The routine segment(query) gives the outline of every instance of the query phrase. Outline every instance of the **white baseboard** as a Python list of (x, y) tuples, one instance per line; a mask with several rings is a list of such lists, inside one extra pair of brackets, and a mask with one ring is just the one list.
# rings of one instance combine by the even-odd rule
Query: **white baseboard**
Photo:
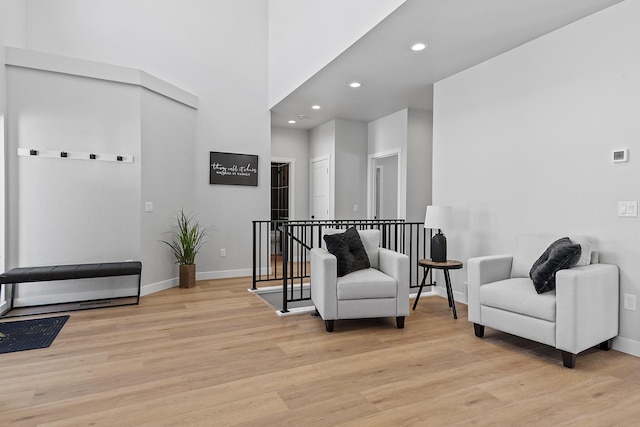
[[(208, 272), (196, 272), (196, 280), (205, 280), (227, 278), (244, 277), (248, 276), (251, 277), (253, 273), (251, 269), (244, 269), (240, 270), (232, 270)], [(143, 285), (141, 289), (141, 296), (147, 295), (174, 287), (178, 286), (179, 282), (178, 276), (164, 281)]]
[(150, 284), (144, 285), (141, 288), (141, 296), (147, 295), (151, 294), (174, 287), (178, 286), (178, 277), (175, 278)]
[(613, 349), (618, 351), (638, 357), (640, 357), (640, 342), (626, 338), (621, 337), (617, 337), (613, 339), (612, 346)]
[[(434, 290), (429, 291), (425, 291), (423, 288), (423, 291), (420, 296), (420, 298), (422, 298), (434, 296), (440, 296), (438, 293), (433, 291)], [(410, 300), (413, 299), (415, 299), (417, 296), (417, 291), (413, 292), (413, 290), (410, 290), (410, 293), (411, 292), (409, 296)]]
[[(467, 305), (467, 303), (466, 294), (462, 292), (456, 291), (453, 292), (454, 300), (456, 302), (458, 302)], [(434, 291), (438, 295), (444, 298), (447, 298), (447, 293), (445, 288), (444, 287), (440, 287), (434, 286), (432, 290), (433, 293)]]
[(220, 279), (225, 278), (248, 277), (253, 277), (253, 271), (250, 267), (249, 269), (227, 270), (203, 272), (196, 272), (196, 280), (201, 280)]

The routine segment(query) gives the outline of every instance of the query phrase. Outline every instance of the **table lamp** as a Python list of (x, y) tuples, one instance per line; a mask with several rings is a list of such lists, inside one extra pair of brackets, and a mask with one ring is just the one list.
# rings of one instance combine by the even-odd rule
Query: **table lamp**
[(424, 225), (425, 228), (436, 229), (439, 231), (432, 237), (431, 241), (430, 252), (432, 261), (437, 262), (447, 262), (447, 254), (446, 239), (441, 230), (450, 226), (451, 222), (452, 208), (449, 206), (427, 206)]

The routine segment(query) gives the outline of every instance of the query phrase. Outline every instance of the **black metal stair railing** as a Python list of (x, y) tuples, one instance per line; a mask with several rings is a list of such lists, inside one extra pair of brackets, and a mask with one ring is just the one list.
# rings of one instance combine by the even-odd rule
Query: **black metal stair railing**
[(410, 257), (410, 287), (415, 288), (419, 287), (422, 276), (422, 268), (418, 264), (418, 260), (427, 258), (431, 231), (424, 228), (422, 223), (399, 220), (329, 220), (273, 221), (265, 220), (263, 221), (253, 221), (253, 279), (252, 288), (256, 290), (259, 283), (270, 282), (274, 284), (281, 283), (283, 290), (282, 312), (288, 312), (288, 303), (296, 301), (310, 300), (308, 280), (310, 276), (310, 249), (323, 246), (323, 230), (327, 228), (345, 229), (352, 226), (358, 229), (379, 229), (381, 233), (381, 247), (403, 253)]

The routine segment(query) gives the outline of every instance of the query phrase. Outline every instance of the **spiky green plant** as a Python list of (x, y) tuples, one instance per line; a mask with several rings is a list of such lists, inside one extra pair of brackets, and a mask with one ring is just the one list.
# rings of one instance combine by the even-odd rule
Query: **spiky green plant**
[(161, 241), (168, 245), (173, 253), (177, 263), (186, 265), (195, 263), (195, 258), (200, 249), (209, 230), (208, 228), (201, 226), (197, 220), (190, 214), (185, 214), (183, 209), (176, 215), (176, 229), (168, 233), (174, 238), (170, 241), (163, 240)]

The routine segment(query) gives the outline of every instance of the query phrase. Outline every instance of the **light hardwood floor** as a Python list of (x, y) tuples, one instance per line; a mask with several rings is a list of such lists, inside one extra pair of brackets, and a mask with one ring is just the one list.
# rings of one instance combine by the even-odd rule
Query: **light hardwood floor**
[(485, 339), (476, 338), (466, 318), (466, 306), (458, 304), (459, 320), (453, 320), (445, 299), (437, 297), (422, 298), (402, 330), (396, 329), (394, 319), (338, 321), (334, 333), (326, 333), (322, 320), (309, 314), (280, 317), (255, 295), (249, 293), (250, 278), (202, 281), (193, 289), (172, 289), (143, 297), (140, 305), (74, 312), (50, 348), (0, 355), (0, 426), (283, 426), (391, 426), (486, 425), (497, 426), (530, 425), (573, 425), (586, 426), (637, 425), (640, 421), (640, 359), (615, 351), (590, 350), (579, 356), (574, 370), (564, 368), (557, 350), (486, 328)]

